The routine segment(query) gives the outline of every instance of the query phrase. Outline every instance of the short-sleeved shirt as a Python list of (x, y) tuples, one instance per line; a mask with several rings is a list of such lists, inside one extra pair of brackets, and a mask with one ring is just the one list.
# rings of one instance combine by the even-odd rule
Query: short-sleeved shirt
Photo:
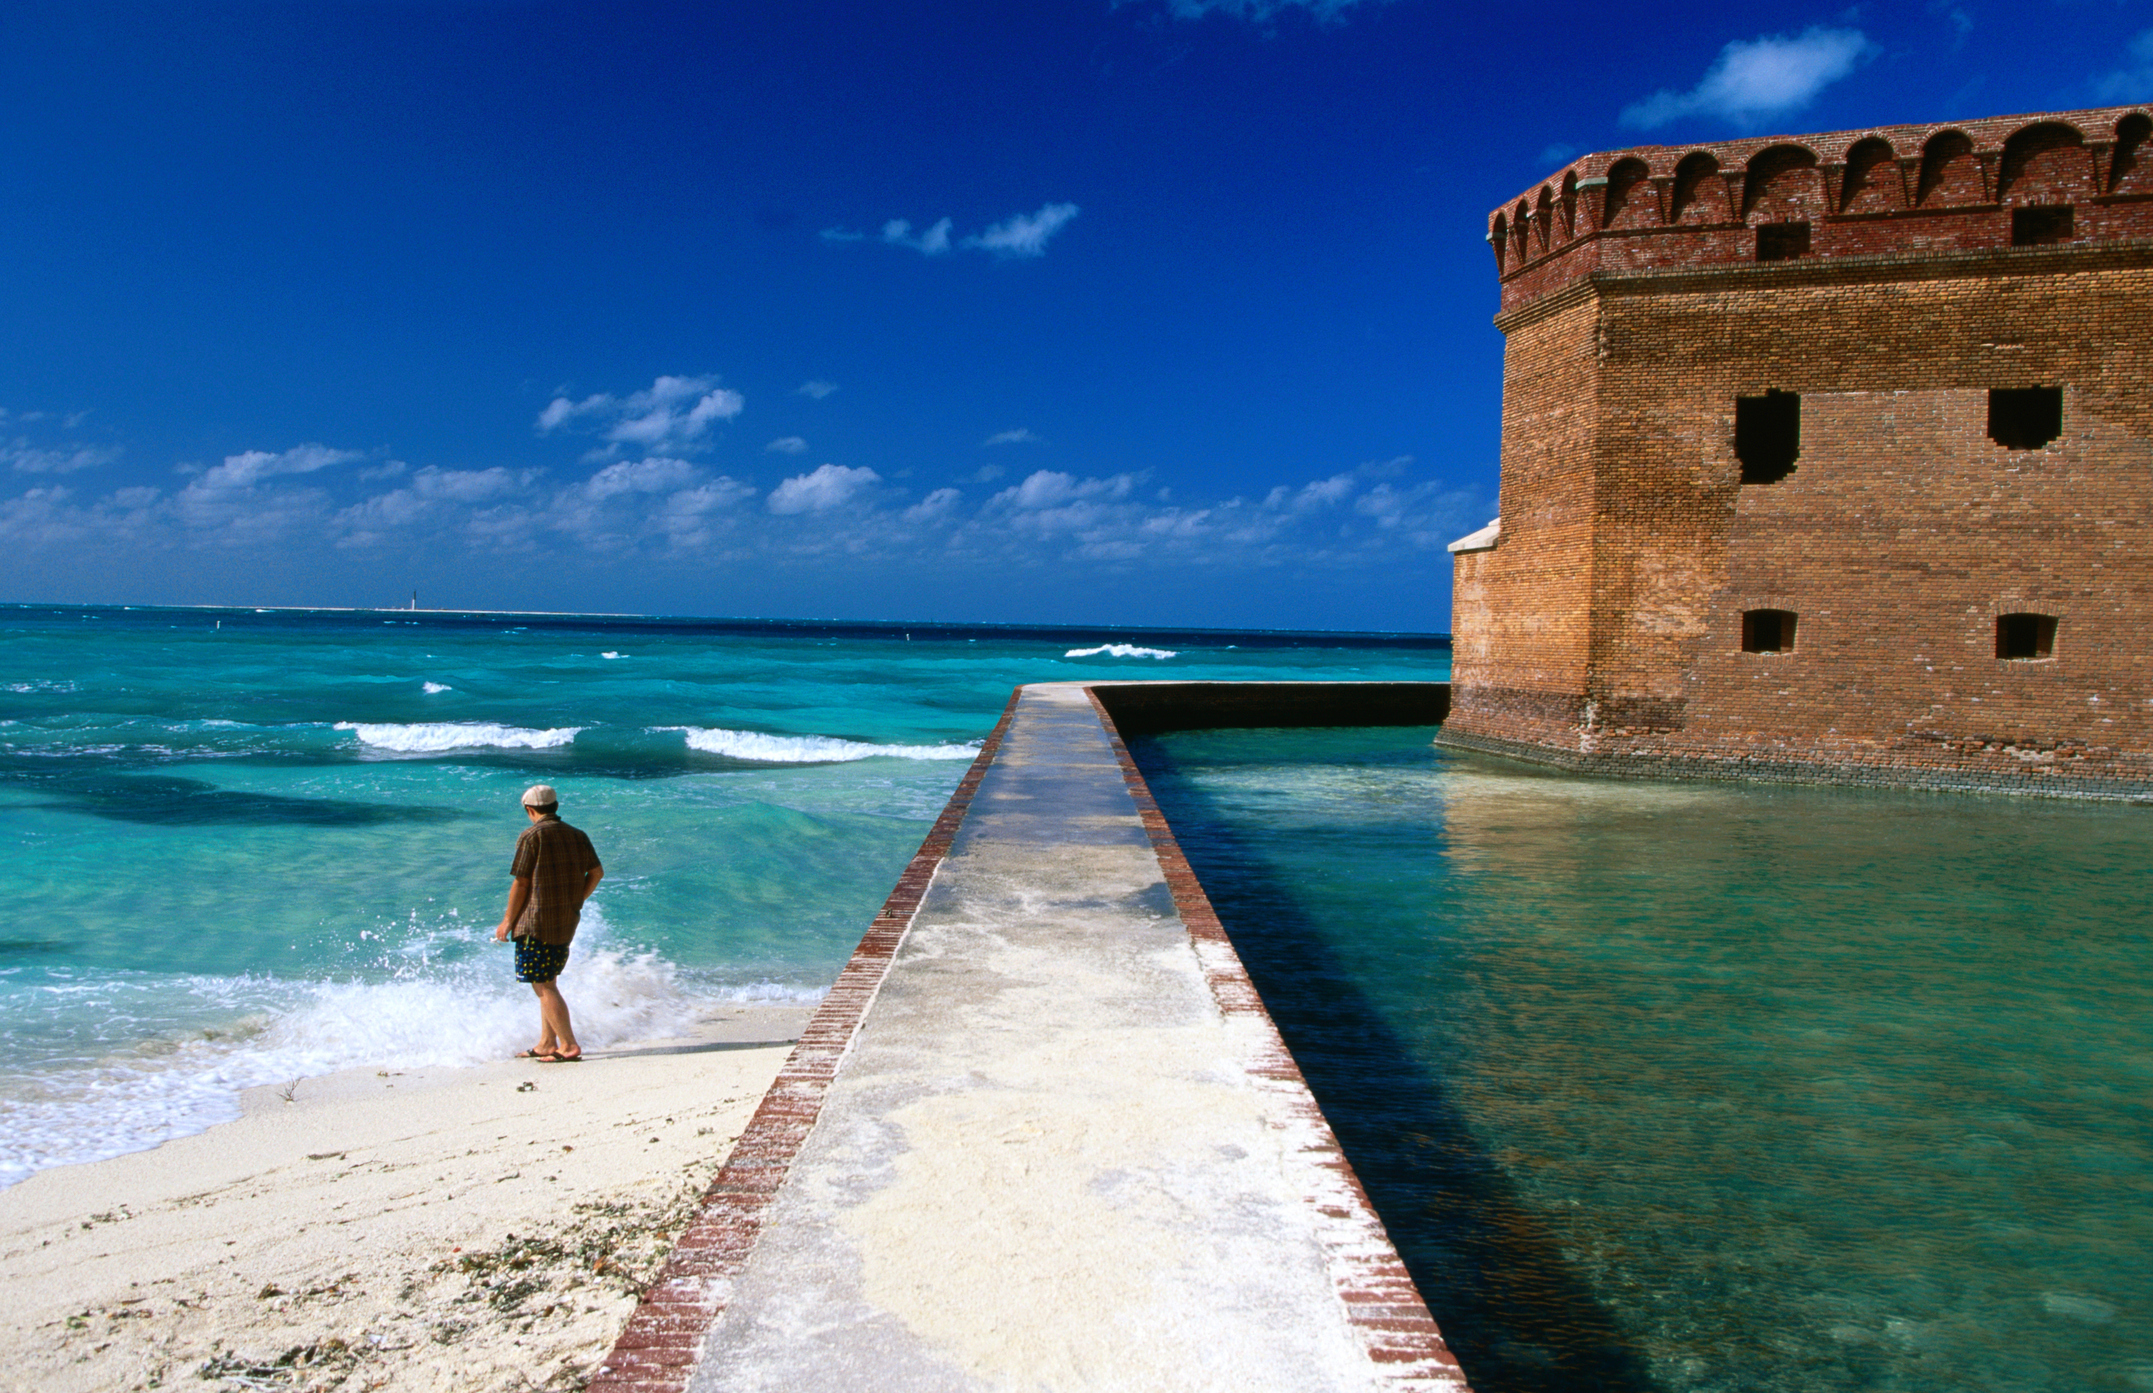
[(515, 938), (531, 936), (543, 944), (571, 943), (579, 921), (583, 889), (588, 871), (601, 865), (586, 834), (554, 817), (546, 817), (528, 827), (518, 838), (511, 876), (530, 880), (531, 892), (524, 913), (510, 931)]

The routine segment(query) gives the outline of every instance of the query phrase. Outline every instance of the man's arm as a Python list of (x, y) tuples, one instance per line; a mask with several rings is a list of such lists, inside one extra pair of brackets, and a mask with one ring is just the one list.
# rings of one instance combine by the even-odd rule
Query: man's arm
[(594, 862), (590, 869), (586, 870), (579, 906), (582, 901), (586, 901), (596, 889), (604, 874), (602, 865)]
[(515, 922), (520, 919), (529, 901), (531, 892), (531, 880), (527, 877), (514, 877), (512, 883), (504, 915), (493, 935), (497, 942), (507, 939)]

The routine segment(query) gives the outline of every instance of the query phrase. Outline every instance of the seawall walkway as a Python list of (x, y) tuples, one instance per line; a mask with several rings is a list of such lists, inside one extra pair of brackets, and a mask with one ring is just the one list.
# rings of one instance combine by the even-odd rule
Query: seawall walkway
[(807, 1032), (592, 1390), (1226, 1390), (1465, 1389), (1464, 1381), (1101, 707), (1077, 683), (1024, 686)]

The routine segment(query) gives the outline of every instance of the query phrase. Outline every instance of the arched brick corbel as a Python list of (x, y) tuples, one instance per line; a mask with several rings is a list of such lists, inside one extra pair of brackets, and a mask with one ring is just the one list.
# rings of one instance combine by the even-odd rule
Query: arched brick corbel
[(1673, 174), (1655, 174), (1648, 176), (1647, 180), (1653, 189), (1659, 212), (1659, 220), (1662, 225), (1672, 225), (1672, 191), (1675, 180)]
[(2089, 138), (2084, 142), (2093, 166), (2093, 188), (2097, 196), (2109, 192), (2116, 141), (2109, 139)]
[(1604, 175), (1578, 180), (1575, 186), (1579, 219), (1578, 235), (1582, 236), (1601, 231), (1606, 225), (1606, 204), (1610, 179)]
[(1843, 162), (1820, 162), (1818, 167), (1823, 186), (1824, 206), (1829, 213), (1835, 214), (1845, 212), (1845, 178), (1848, 165)]
[(1727, 202), (1730, 218), (1736, 222), (1746, 221), (1746, 212), (1744, 204), (1746, 185), (1746, 169), (1741, 163), (1730, 166), (1724, 164), (1719, 173), (1725, 185)]
[(1983, 181), (1984, 201), (1993, 204), (2000, 202), (2000, 175), (2003, 153), (2000, 148), (1984, 149), (1976, 148), (1973, 153)]
[(1922, 153), (1918, 149), (1914, 154), (1898, 156), (1894, 161), (1898, 168), (1903, 202), (1901, 206), (1906, 209), (1916, 208), (1918, 201), (1920, 174), (1923, 161)]

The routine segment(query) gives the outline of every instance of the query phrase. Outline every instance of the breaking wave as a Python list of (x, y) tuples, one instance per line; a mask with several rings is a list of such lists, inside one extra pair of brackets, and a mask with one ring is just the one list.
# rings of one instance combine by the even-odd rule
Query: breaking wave
[(401, 753), (432, 753), (469, 748), (538, 749), (556, 748), (571, 743), (583, 727), (532, 729), (485, 723), (444, 723), (376, 724), (340, 722), (333, 728), (354, 733), (366, 746)]
[(1117, 658), (1149, 658), (1163, 660), (1179, 656), (1177, 651), (1117, 643), (1109, 643), (1094, 647), (1071, 649), (1064, 654), (1068, 658), (1078, 658), (1105, 655)]
[[(41, 992), (51, 1009), (107, 1009), (142, 1025), (164, 1018), (145, 1043), (111, 1048), (71, 1069), (43, 1071), (33, 1087), (16, 1077), (0, 1088), (0, 1189), (48, 1166), (100, 1159), (150, 1147), (239, 1116), (239, 1091), (355, 1067), (416, 1068), (465, 1066), (506, 1058), (529, 1041), (537, 1022), (528, 990), (510, 979), (500, 955), (454, 964), (422, 964), (389, 980), (299, 983), (256, 977), (192, 977), (80, 984), (69, 993)], [(658, 955), (600, 947), (584, 950), (583, 935), (561, 978), (582, 1044), (593, 1050), (691, 1034), (712, 1005), (723, 1001), (807, 1006), (821, 999), (823, 989), (767, 981), (729, 985), (684, 982), (676, 966)], [(181, 1029), (183, 1019), (222, 1017), (218, 1030)], [(594, 908), (585, 915), (593, 939), (603, 939), (604, 923)]]
[(979, 754), (980, 744), (886, 745), (819, 736), (788, 736), (723, 728), (661, 727), (654, 729), (682, 731), (691, 749), (741, 760), (776, 763), (818, 763), (847, 762), (879, 757), (919, 760), (968, 760)]

